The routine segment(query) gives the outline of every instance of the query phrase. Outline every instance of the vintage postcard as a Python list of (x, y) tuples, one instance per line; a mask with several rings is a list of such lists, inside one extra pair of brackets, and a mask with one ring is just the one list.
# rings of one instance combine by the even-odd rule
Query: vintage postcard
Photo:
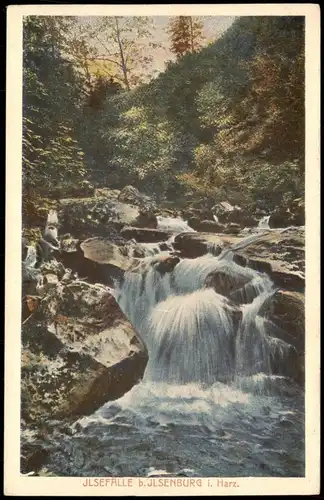
[(320, 330), (319, 326), (320, 144), (320, 8), (315, 4), (169, 5), (38, 5), (10, 6), (7, 11), (7, 153), (5, 391), (5, 495), (136, 496), (318, 494), (320, 487)]

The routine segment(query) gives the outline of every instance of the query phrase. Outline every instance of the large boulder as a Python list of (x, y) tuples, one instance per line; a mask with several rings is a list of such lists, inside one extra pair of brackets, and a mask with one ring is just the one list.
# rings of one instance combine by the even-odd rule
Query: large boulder
[(304, 198), (300, 198), (293, 200), (291, 203), (290, 210), (292, 214), (292, 224), (296, 226), (304, 226), (305, 224), (305, 202)]
[(211, 233), (189, 233), (181, 233), (175, 236), (173, 245), (175, 249), (180, 252), (181, 257), (186, 258), (197, 258), (209, 252), (213, 253), (215, 255), (219, 255), (223, 249), (242, 239), (235, 236), (228, 236)]
[(125, 240), (121, 238), (118, 240), (118, 244), (111, 241), (110, 239), (98, 237), (90, 238), (82, 242), (69, 236), (61, 240), (61, 251), (56, 253), (55, 257), (62, 263), (65, 268), (69, 269), (80, 278), (90, 283), (100, 283), (113, 288), (114, 282), (121, 279), (126, 268), (126, 257), (123, 255), (122, 250), (126, 244)]
[(97, 237), (93, 237), (95, 238), (90, 238), (84, 241), (80, 244), (80, 247), (83, 252), (85, 258), (97, 263), (102, 264), (109, 264), (114, 265), (119, 268), (126, 270), (129, 264), (129, 260), (123, 252), (123, 246), (119, 246), (111, 242), (109, 239)]
[(272, 228), (282, 228), (287, 227), (293, 225), (293, 218), (291, 212), (284, 209), (277, 209), (270, 215), (269, 220), (269, 227)]
[(246, 240), (246, 244), (242, 239), (242, 245), (234, 250), (234, 261), (240, 265), (249, 266), (261, 272), (266, 272), (278, 287), (288, 290), (295, 291), (304, 292), (305, 284), (305, 243), (304, 230), (301, 228), (294, 228), (284, 231), (271, 231), (258, 235), (251, 239)]
[(278, 290), (263, 304), (259, 313), (259, 314), (272, 322), (279, 329), (278, 334), (282, 340), (294, 346), (300, 356), (303, 356), (305, 352), (305, 298), (304, 294), (297, 292), (282, 290)]
[(155, 259), (151, 262), (151, 264), (162, 276), (167, 273), (171, 273), (174, 269), (176, 265), (180, 262), (180, 257), (177, 255), (167, 255), (165, 256), (160, 256)]
[(249, 227), (253, 227), (257, 225), (257, 219), (252, 215), (237, 205), (233, 206), (228, 202), (224, 201), (217, 204), (212, 208), (213, 215), (215, 215), (220, 223), (225, 224), (238, 224), (240, 228)]
[(188, 223), (190, 227), (191, 227), (195, 230), (201, 232), (220, 233), (224, 232), (225, 227), (224, 225), (213, 220), (201, 220), (198, 218), (192, 217), (188, 219)]
[(42, 426), (44, 422), (50, 420), (75, 419), (82, 415), (91, 414), (107, 401), (117, 399), (133, 387), (143, 375), (147, 360), (146, 351), (133, 327), (122, 313), (114, 298), (103, 286), (93, 285), (77, 280), (65, 282), (62, 278), (55, 288), (48, 288), (38, 307), (30, 316), (22, 327), (22, 402), (21, 411), (22, 417), (28, 425)]
[(157, 228), (157, 220), (155, 215), (151, 212), (133, 205), (126, 204), (119, 201), (111, 200), (103, 196), (81, 199), (61, 199), (58, 213), (61, 227), (60, 233), (69, 233), (80, 239), (85, 239), (94, 236), (110, 235), (117, 232), (124, 226), (146, 227)]
[(127, 240), (134, 240), (140, 243), (155, 243), (163, 241), (167, 241), (173, 233), (157, 229), (144, 228), (134, 227), (125, 227), (120, 232), (121, 236)]
[(224, 223), (228, 222), (228, 218), (230, 213), (239, 211), (241, 207), (236, 207), (232, 206), (229, 202), (224, 201), (216, 204), (212, 208), (213, 215), (217, 217), (220, 222)]
[(151, 210), (156, 208), (155, 202), (148, 196), (143, 194), (136, 188), (130, 185), (123, 188), (120, 192), (118, 199), (119, 201), (127, 204), (131, 204), (147, 210)]
[(250, 303), (256, 295), (251, 293), (249, 296), (244, 288), (252, 279), (244, 273), (231, 273), (230, 268), (217, 269), (209, 274), (206, 278), (204, 286), (212, 288), (218, 293), (230, 299), (235, 303)]

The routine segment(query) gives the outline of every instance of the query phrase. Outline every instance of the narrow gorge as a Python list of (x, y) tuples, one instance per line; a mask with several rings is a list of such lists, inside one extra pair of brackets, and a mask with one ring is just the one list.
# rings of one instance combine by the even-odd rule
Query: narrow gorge
[[(218, 476), (231, 477), (254, 476), (298, 477), (304, 476), (304, 361), (305, 339), (304, 301), (304, 226), (278, 225), (273, 215), (245, 214), (225, 201), (209, 211), (189, 209), (186, 213), (156, 206), (134, 189), (128, 187), (121, 191), (112, 190), (94, 198), (62, 200), (56, 211), (49, 214), (42, 240), (24, 246), (22, 341), (22, 470), (24, 474), (66, 476)], [(54, 231), (59, 247), (49, 242), (49, 225)]]

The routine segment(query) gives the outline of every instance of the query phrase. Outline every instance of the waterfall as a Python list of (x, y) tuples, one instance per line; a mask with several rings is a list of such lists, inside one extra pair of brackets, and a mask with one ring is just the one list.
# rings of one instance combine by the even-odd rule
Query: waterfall
[(36, 247), (32, 246), (33, 245), (28, 245), (27, 248), (27, 254), (25, 260), (23, 261), (24, 265), (28, 268), (33, 268), (36, 266), (37, 260), (37, 254)]
[[(277, 364), (283, 363), (291, 346), (276, 338), (267, 321), (258, 314), (264, 303), (276, 290), (270, 278), (265, 274), (249, 268), (240, 266), (233, 261), (234, 246), (216, 257), (210, 253), (195, 259), (181, 259), (171, 272), (161, 273), (157, 266), (158, 259), (143, 258), (140, 269), (126, 272), (123, 281), (116, 290), (116, 297), (120, 307), (136, 328), (149, 353), (149, 360), (145, 375), (145, 380), (182, 384), (191, 383), (210, 384), (218, 382), (239, 384), (239, 381), (260, 373), (271, 376), (274, 357)], [(215, 284), (211, 286), (209, 277), (216, 276)], [(241, 247), (244, 242), (240, 242), (236, 247)], [(229, 288), (226, 293), (226, 282)]]
[(226, 299), (211, 289), (203, 289), (187, 295), (172, 296), (154, 308), (149, 318), (147, 327), (143, 339), (149, 349), (149, 361), (144, 380), (174, 383), (180, 384), (196, 382), (201, 383), (213, 383), (217, 380), (221, 381), (231, 379), (234, 369), (234, 330), (233, 321), (225, 306)]
[(261, 219), (260, 220), (258, 226), (259, 229), (270, 229), (269, 222), (270, 216), (265, 216)]
[[(117, 400), (109, 401), (94, 413), (83, 418), (75, 424), (72, 435), (60, 435), (67, 447), (51, 454), (49, 470), (63, 474), (88, 477), (101, 475), (106, 476), (185, 476), (222, 477), (277, 476), (304, 477), (304, 421), (303, 394), (284, 369), (294, 362), (294, 358), (287, 358), (293, 347), (282, 340), (278, 327), (260, 315), (261, 308), (276, 290), (268, 275), (233, 262), (234, 251), (261, 235), (250, 236), (220, 253), (216, 246), (210, 246), (207, 255), (194, 259), (180, 259), (171, 255), (174, 236), (164, 243), (138, 245), (135, 241), (128, 242), (126, 254), (133, 262), (111, 292), (134, 327), (148, 350), (148, 361), (142, 381)], [(82, 467), (65, 452), (73, 443), (75, 456), (83, 456)], [(142, 258), (136, 257), (142, 251)]]
[(158, 225), (158, 229), (165, 231), (170, 231), (175, 233), (188, 232), (195, 232), (195, 230), (191, 228), (188, 224), (188, 222), (183, 220), (182, 218), (178, 218), (166, 217), (159, 216), (157, 217)]

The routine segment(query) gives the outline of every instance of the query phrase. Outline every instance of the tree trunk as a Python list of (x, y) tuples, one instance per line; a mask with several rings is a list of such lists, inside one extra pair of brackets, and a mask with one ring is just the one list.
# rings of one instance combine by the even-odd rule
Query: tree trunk
[(191, 49), (192, 54), (194, 51), (194, 46), (193, 29), (193, 25), (192, 16), (189, 17), (190, 27), (190, 35)]
[(118, 22), (118, 18), (116, 16), (115, 20), (116, 26), (116, 34), (120, 53), (122, 72), (123, 70), (124, 82), (126, 87), (129, 92), (130, 88), (130, 87), (128, 79), (128, 69), (125, 60), (124, 55), (123, 48), (120, 36), (120, 31)]

